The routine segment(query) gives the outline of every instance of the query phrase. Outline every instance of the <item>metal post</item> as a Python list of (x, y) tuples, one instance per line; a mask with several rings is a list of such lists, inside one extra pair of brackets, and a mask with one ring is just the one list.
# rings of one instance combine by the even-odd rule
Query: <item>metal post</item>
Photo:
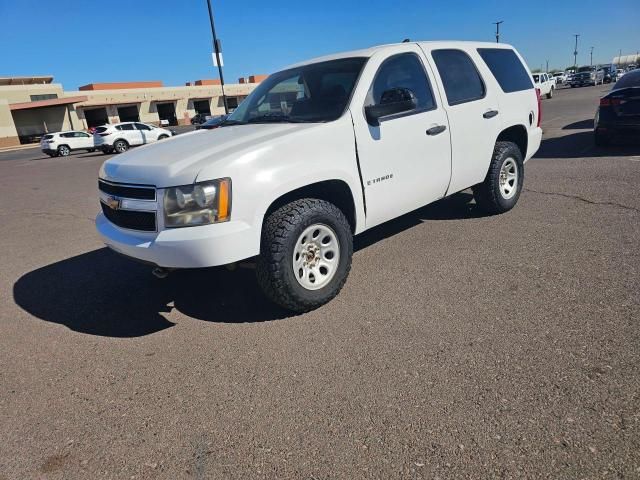
[(224, 80), (221, 62), (220, 53), (220, 46), (216, 36), (213, 15), (212, 11), (211, 0), (207, 0), (208, 11), (213, 40), (213, 45), (219, 72), (219, 76), (221, 84), (222, 95), (225, 113), (225, 114), (229, 114), (228, 109), (227, 101), (224, 89)]
[(500, 24), (504, 22), (505, 21), (496, 21), (498, 22), (493, 22), (496, 26), (496, 35), (495, 33), (496, 39), (496, 43), (499, 43), (500, 34), (499, 31)]
[(577, 34), (574, 34), (575, 39), (574, 56), (574, 71), (577, 71), (577, 61), (578, 49), (577, 51), (578, 43), (578, 37), (581, 35)]
[(590, 66), (593, 66), (593, 52), (594, 48), (593, 46), (589, 48), (591, 49), (590, 53)]
[(548, 73), (549, 69), (548, 67), (549, 63), (549, 62), (550, 61), (546, 60), (546, 68), (545, 72)]

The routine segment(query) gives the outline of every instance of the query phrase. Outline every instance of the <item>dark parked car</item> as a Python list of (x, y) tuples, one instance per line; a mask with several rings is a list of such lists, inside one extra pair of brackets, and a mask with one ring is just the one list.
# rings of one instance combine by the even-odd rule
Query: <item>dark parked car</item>
[(626, 136), (640, 136), (640, 68), (626, 74), (617, 82), (609, 93), (600, 99), (600, 103), (594, 121), (594, 136), (596, 145), (601, 146), (609, 144), (615, 137)]
[(210, 114), (197, 113), (194, 117), (191, 118), (191, 124), (194, 125), (199, 125), (205, 123), (210, 116)]
[(226, 115), (220, 115), (218, 116), (212, 117), (210, 118), (205, 122), (199, 125), (196, 125), (196, 130), (203, 129), (214, 129), (219, 127), (220, 125), (227, 117)]

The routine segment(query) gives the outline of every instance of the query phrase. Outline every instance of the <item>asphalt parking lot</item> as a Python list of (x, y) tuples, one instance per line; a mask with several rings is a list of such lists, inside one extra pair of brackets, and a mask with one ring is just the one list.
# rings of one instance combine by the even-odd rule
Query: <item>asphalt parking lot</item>
[(350, 279), (337, 299), (312, 313), (293, 317), (264, 301), (248, 268), (177, 272), (164, 281), (154, 278), (147, 267), (120, 258), (103, 247), (92, 225), (98, 209), (95, 177), (106, 155), (82, 153), (52, 159), (35, 150), (0, 153), (1, 242), (0, 309), (0, 479), (346, 478), (527, 478), (624, 479), (640, 477), (640, 249), (640, 146), (632, 144), (601, 149), (593, 146), (590, 127), (598, 98), (609, 86), (559, 90), (553, 99), (543, 101), (545, 134), (542, 148), (526, 167), (525, 189), (515, 210), (501, 216), (482, 216), (465, 191), (358, 237)]

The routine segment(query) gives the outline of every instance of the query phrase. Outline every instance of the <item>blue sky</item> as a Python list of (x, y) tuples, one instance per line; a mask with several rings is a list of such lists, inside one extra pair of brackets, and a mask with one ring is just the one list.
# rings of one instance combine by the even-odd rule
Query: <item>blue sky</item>
[[(626, 54), (640, 51), (640, 0), (481, 1), (383, 0), (326, 0), (307, 2), (268, 0), (213, 0), (217, 32), (223, 43), (226, 82), (235, 82), (239, 76), (272, 72), (286, 65), (312, 56), (394, 42), (407, 38), (414, 40), (454, 39), (494, 41), (494, 21), (502, 19), (501, 40), (516, 46), (534, 70), (549, 60), (550, 69), (573, 64), (573, 33), (581, 33), (578, 63), (589, 64), (589, 47), (594, 46), (594, 63), (610, 62), (620, 49)], [(190, 80), (218, 77), (211, 63), (211, 37), (205, 0), (0, 0), (0, 76), (52, 74), (68, 91), (90, 82), (161, 80), (167, 85), (181, 85)]]

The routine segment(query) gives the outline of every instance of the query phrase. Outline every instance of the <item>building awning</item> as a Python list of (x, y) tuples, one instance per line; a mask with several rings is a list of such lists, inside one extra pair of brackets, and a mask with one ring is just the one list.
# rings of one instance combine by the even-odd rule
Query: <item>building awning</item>
[(92, 107), (103, 107), (121, 105), (126, 105), (139, 104), (143, 101), (139, 100), (127, 100), (129, 101), (109, 102), (104, 102), (94, 103), (79, 105), (79, 106), (83, 108)]
[(189, 97), (190, 100), (210, 100), (214, 97), (210, 96), (196, 96), (192, 97)]
[(165, 98), (163, 99), (153, 99), (149, 101), (151, 102), (174, 102), (180, 100), (179, 98)]
[(28, 102), (14, 103), (9, 105), (10, 111), (19, 110), (23, 110), (35, 108), (40, 108), (72, 104), (88, 100), (86, 96), (74, 96), (76, 97), (71, 97), (52, 99)]

